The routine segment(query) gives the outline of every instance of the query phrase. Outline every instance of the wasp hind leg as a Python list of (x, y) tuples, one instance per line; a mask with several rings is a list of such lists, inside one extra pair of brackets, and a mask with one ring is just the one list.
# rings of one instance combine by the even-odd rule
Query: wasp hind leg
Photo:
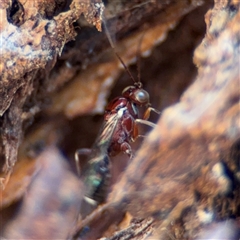
[(91, 152), (91, 149), (87, 148), (84, 148), (76, 150), (75, 155), (75, 161), (77, 172), (77, 173), (80, 177), (80, 171), (79, 156), (83, 155), (88, 156), (89, 156)]

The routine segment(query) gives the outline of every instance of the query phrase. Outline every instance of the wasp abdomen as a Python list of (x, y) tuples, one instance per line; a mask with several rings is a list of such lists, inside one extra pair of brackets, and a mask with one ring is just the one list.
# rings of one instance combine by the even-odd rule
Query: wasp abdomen
[(107, 154), (105, 155), (97, 158), (93, 158), (89, 163), (87, 170), (84, 175), (84, 181), (86, 189), (85, 198), (86, 201), (92, 204), (97, 204), (104, 202), (106, 198), (108, 191), (110, 183), (111, 176), (110, 169), (110, 160)]

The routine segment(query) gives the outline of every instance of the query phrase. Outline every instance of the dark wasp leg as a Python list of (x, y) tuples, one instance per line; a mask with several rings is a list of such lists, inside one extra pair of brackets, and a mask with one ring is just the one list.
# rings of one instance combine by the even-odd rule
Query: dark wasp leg
[(78, 175), (80, 176), (80, 171), (79, 156), (82, 155), (89, 156), (91, 152), (91, 149), (87, 148), (83, 148), (81, 149), (77, 149), (75, 153), (75, 162), (77, 170)]

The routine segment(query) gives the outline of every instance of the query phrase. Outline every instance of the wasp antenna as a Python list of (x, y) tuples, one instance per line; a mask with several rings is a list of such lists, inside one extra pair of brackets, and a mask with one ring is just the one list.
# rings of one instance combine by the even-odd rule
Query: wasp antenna
[(144, 36), (146, 32), (145, 30), (142, 35), (138, 44), (137, 51), (137, 71), (138, 73), (137, 78), (139, 83), (141, 83), (141, 71), (140, 73), (141, 65), (141, 58), (140, 60), (141, 47)]
[(124, 68), (127, 72), (129, 76), (135, 84), (136, 82), (136, 81), (132, 75), (128, 68), (123, 61), (117, 52), (115, 50), (115, 53), (118, 58), (122, 64)]
[(110, 33), (107, 26), (105, 18), (103, 18), (103, 24), (106, 34), (107, 37), (111, 46), (114, 51), (114, 52), (119, 60), (123, 66), (124, 68), (127, 72), (129, 76), (135, 84), (136, 82), (136, 81), (132, 75), (128, 68), (125, 64), (122, 59), (117, 52), (112, 40)]
[(115, 48), (111, 35), (107, 26), (107, 21), (103, 15), (102, 20), (103, 24), (107, 37), (112, 48), (115, 50)]
[(133, 9), (139, 8), (147, 4), (151, 3), (155, 3), (156, 5), (156, 0), (150, 0), (148, 1), (134, 5), (133, 7), (120, 11), (120, 13), (122, 13), (128, 11), (135, 10)]

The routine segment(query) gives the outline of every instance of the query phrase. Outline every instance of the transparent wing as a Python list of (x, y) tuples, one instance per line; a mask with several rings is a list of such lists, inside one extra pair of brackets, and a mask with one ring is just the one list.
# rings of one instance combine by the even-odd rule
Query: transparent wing
[(117, 125), (118, 124), (121, 117), (118, 113), (114, 114), (108, 119), (108, 120), (103, 123), (102, 127), (99, 132), (98, 137), (97, 137), (92, 149), (94, 151), (98, 150), (97, 149), (101, 151), (106, 152), (108, 148), (109, 147), (114, 133)]

